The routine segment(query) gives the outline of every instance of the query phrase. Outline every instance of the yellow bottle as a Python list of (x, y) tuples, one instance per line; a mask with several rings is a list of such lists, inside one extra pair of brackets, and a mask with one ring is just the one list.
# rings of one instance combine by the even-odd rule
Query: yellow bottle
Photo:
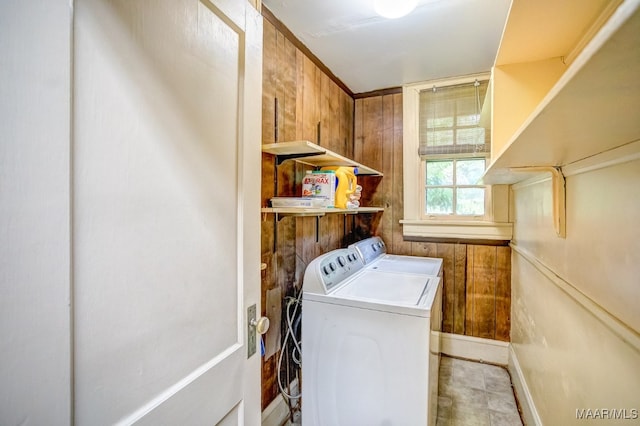
[(351, 194), (355, 193), (357, 184), (357, 167), (349, 167), (329, 166), (327, 167), (322, 167), (321, 170), (334, 170), (337, 178), (337, 186), (335, 194), (335, 208), (346, 209), (347, 207), (347, 203)]

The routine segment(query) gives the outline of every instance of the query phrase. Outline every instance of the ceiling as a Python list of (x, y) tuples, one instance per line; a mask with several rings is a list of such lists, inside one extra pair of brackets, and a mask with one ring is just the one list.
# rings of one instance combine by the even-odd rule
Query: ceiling
[(409, 83), (466, 75), (490, 70), (494, 62), (510, 4), (510, 0), (420, 0), (416, 9), (407, 16), (392, 20), (380, 17), (374, 12), (373, 0), (263, 0), (263, 4), (314, 54), (355, 94), (399, 86)]

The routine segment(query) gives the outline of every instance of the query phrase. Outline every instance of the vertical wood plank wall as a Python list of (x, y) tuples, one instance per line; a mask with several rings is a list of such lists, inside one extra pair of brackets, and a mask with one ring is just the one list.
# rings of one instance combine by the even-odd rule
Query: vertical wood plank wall
[(403, 204), (402, 93), (384, 95), (362, 98), (355, 100), (355, 117), (354, 156), (356, 160), (382, 171), (385, 176), (378, 180), (362, 180), (363, 192), (363, 205), (385, 206), (385, 212), (374, 216), (357, 216), (355, 232), (357, 236), (380, 235), (387, 244), (389, 253), (419, 256), (438, 257), (443, 259), (444, 278), (443, 307), (443, 332), (508, 341), (510, 333), (510, 247), (498, 246), (434, 242), (430, 243), (404, 241), (399, 220), (403, 218)]
[[(353, 156), (353, 123), (354, 101), (271, 23), (264, 19), (263, 90), (262, 104), (263, 118), (262, 143), (274, 143), (298, 140), (310, 140), (348, 157)], [(266, 315), (267, 292), (279, 286), (283, 296), (292, 296), (301, 288), (303, 275), (308, 262), (323, 253), (346, 245), (353, 241), (352, 228), (353, 218), (339, 215), (328, 215), (317, 220), (313, 217), (284, 217), (277, 221), (272, 214), (261, 217), (261, 244), (262, 262), (268, 266), (262, 273), (262, 315)], [(301, 192), (300, 181), (308, 167), (289, 160), (276, 167), (274, 155), (262, 154), (262, 206), (267, 208), (269, 199), (274, 196), (299, 196)], [(263, 409), (278, 395), (277, 374), (278, 353), (263, 360), (262, 379), (262, 403)], [(282, 324), (272, 324), (270, 333), (280, 328)]]
[[(404, 241), (399, 220), (403, 218), (402, 93), (368, 97), (355, 100), (335, 83), (273, 25), (265, 18), (264, 23), (263, 91), (263, 144), (295, 140), (309, 140), (382, 171), (385, 177), (361, 177), (357, 180), (363, 187), (362, 206), (385, 206), (384, 213), (351, 216), (329, 215), (318, 219), (311, 217), (285, 217), (276, 222), (274, 215), (263, 215), (261, 229), (262, 262), (268, 266), (262, 273), (262, 315), (266, 315), (267, 292), (279, 287), (283, 296), (292, 296), (301, 288), (304, 271), (310, 261), (321, 254), (371, 235), (380, 235), (387, 244), (390, 253), (444, 258), (444, 310), (443, 327), (445, 332), (509, 341), (510, 330), (510, 247), (434, 242), (414, 242)], [(288, 160), (276, 168), (274, 156), (262, 154), (262, 206), (266, 206), (272, 196), (299, 196), (301, 177), (310, 168)], [(278, 395), (276, 354), (263, 360), (262, 379), (262, 403), (263, 409)], [(282, 324), (271, 324), (271, 330), (279, 330)]]

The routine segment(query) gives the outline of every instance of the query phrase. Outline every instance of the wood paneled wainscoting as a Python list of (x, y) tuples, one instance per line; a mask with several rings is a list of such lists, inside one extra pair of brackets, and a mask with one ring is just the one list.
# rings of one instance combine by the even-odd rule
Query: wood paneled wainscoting
[[(308, 140), (347, 157), (352, 157), (354, 100), (351, 93), (346, 91), (327, 73), (273, 17), (267, 9), (263, 7), (264, 22), (263, 85), (262, 109), (263, 119), (262, 144), (301, 140)], [(323, 217), (276, 217), (272, 214), (264, 214), (261, 223), (261, 245), (262, 263), (267, 266), (262, 272), (262, 313), (271, 319), (271, 327), (265, 338), (267, 345), (262, 372), (262, 405), (265, 409), (278, 396), (277, 366), (284, 329), (282, 313), (288, 296), (293, 296), (301, 289), (304, 272), (308, 263), (320, 254), (353, 243), (353, 218), (342, 215), (327, 215)], [(262, 154), (262, 207), (266, 207), (273, 196), (301, 196), (301, 179), (310, 167), (290, 160), (276, 166), (274, 155)], [(287, 372), (283, 366), (282, 383), (287, 384), (287, 375), (292, 380), (292, 368)]]
[(431, 242), (405, 241), (399, 221), (403, 218), (403, 159), (402, 136), (402, 92), (390, 90), (386, 94), (362, 97), (356, 96), (355, 113), (354, 156), (356, 160), (376, 168), (384, 173), (384, 178), (376, 180), (370, 179), (359, 181), (363, 186), (363, 205), (379, 205), (385, 207), (385, 212), (372, 217), (368, 216), (356, 217), (356, 238), (379, 234), (387, 244), (388, 251), (393, 254), (438, 257), (443, 259), (444, 271), (443, 314), (443, 332), (507, 341), (510, 337), (511, 269), (510, 264), (511, 250), (505, 241), (489, 245), (475, 241), (454, 242), (435, 240)]

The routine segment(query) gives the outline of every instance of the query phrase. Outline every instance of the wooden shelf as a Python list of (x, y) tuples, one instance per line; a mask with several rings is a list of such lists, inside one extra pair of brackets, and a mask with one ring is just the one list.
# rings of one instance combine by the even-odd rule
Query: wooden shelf
[[(483, 177), (484, 184), (512, 184), (527, 178), (538, 171), (527, 172), (526, 167), (561, 167), (577, 161), (630, 143), (640, 139), (640, 23), (639, 0), (627, 0), (622, 3), (610, 18), (587, 44), (538, 105), (497, 154)], [(502, 118), (494, 116), (494, 123)]]
[(358, 167), (358, 175), (368, 175), (383, 176), (383, 173), (352, 160), (311, 142), (307, 141), (292, 141), (290, 142), (282, 142), (262, 145), (263, 152), (275, 155), (279, 158), (279, 162), (289, 160), (293, 160), (316, 167), (337, 166)]
[(269, 214), (275, 214), (283, 216), (323, 216), (327, 214), (350, 214), (375, 213), (384, 211), (384, 208), (380, 207), (361, 207), (357, 209), (320, 208), (297, 208), (289, 207), (287, 208), (262, 208), (262, 213)]

